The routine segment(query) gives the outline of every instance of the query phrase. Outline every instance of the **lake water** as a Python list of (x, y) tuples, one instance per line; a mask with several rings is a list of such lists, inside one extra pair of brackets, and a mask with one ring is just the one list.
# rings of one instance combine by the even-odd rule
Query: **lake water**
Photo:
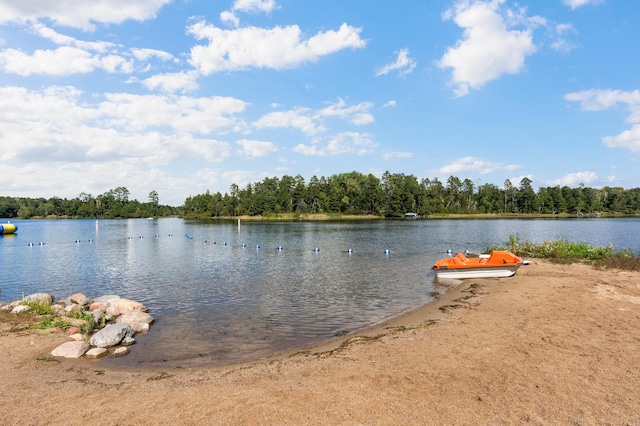
[(541, 242), (545, 240), (566, 239), (600, 246), (612, 243), (616, 249), (628, 248), (640, 253), (640, 219), (491, 219), (330, 222), (269, 222), (187, 221), (174, 218), (154, 220), (44, 220), (12, 221), (19, 227), (18, 234), (0, 237), (0, 300), (10, 301), (35, 292), (48, 292), (61, 299), (79, 291), (90, 297), (113, 294), (143, 302), (156, 319), (151, 331), (139, 337), (129, 356), (101, 361), (115, 365), (139, 365), (207, 363), (222, 364), (243, 361), (313, 344), (372, 325), (430, 302), (431, 292), (443, 289), (429, 268), (449, 249), (479, 251), (491, 246), (505, 244), (513, 233), (523, 241)]

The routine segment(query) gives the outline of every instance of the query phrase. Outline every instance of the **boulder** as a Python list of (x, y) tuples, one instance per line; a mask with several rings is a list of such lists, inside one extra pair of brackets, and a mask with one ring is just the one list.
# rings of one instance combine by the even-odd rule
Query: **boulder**
[(24, 297), (24, 301), (35, 302), (40, 302), (45, 303), (50, 305), (52, 304), (54, 299), (53, 296), (47, 293), (35, 293)]
[(94, 359), (101, 358), (108, 355), (108, 350), (105, 348), (100, 348), (96, 347), (96, 348), (89, 349), (85, 354), (85, 357), (90, 359)]
[(133, 329), (127, 323), (119, 323), (113, 324), (107, 326), (92, 336), (89, 341), (90, 345), (98, 347), (105, 348), (118, 345), (126, 337), (133, 337), (134, 333)]
[(120, 298), (120, 296), (116, 295), (102, 295), (104, 296), (97, 297), (92, 300), (95, 302), (101, 302), (106, 304), (112, 302), (112, 301)]
[(73, 340), (74, 341), (82, 341), (84, 340), (84, 336), (82, 334), (78, 333), (74, 333), (70, 335), (69, 334), (69, 338)]
[(118, 316), (129, 312), (138, 311), (142, 311), (146, 309), (142, 303), (128, 299), (124, 298), (119, 298), (107, 303), (107, 313), (114, 316)]
[(70, 298), (71, 302), (83, 306), (85, 306), (89, 304), (89, 299), (82, 293), (76, 293), (70, 296)]
[(104, 313), (100, 310), (93, 310), (95, 311), (91, 311), (91, 313), (94, 319), (94, 325), (99, 325), (102, 320)]
[(27, 311), (31, 310), (31, 307), (26, 305), (19, 305), (15, 307), (14, 307), (11, 312), (15, 314), (23, 312), (27, 312)]
[(97, 302), (95, 301), (89, 305), (89, 311), (93, 312), (98, 310), (102, 312), (106, 312), (106, 303), (104, 302)]
[(70, 341), (63, 344), (54, 349), (51, 353), (51, 355), (56, 356), (68, 358), (79, 358), (83, 356), (89, 349), (90, 345), (85, 342), (79, 341)]
[(114, 357), (118, 357), (126, 355), (131, 351), (126, 347), (120, 347), (115, 349), (114, 354), (113, 352)]
[(153, 324), (154, 319), (151, 315), (145, 312), (139, 311), (134, 311), (132, 312), (125, 313), (120, 316), (116, 318), (116, 323), (125, 323), (130, 325), (133, 330), (137, 333), (145, 332), (149, 330), (151, 322)]

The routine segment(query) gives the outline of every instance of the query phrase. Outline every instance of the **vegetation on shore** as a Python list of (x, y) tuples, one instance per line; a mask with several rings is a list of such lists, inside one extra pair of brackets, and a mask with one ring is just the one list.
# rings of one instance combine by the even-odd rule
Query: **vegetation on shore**
[(547, 259), (557, 263), (569, 263), (581, 261), (590, 263), (597, 267), (635, 271), (640, 271), (640, 255), (635, 255), (631, 249), (627, 249), (615, 250), (611, 244), (604, 246), (593, 246), (583, 242), (574, 242), (566, 240), (561, 240), (545, 241), (541, 243), (534, 243), (529, 241), (521, 242), (517, 235), (511, 235), (506, 247), (494, 247), (491, 249), (506, 249), (521, 257), (530, 257), (542, 259)]
[(533, 181), (525, 177), (516, 186), (506, 179), (503, 186), (450, 176), (445, 183), (436, 178), (419, 180), (413, 175), (386, 172), (380, 177), (355, 171), (320, 178), (313, 176), (307, 183), (301, 175), (264, 178), (261, 182), (248, 183), (243, 189), (232, 183), (228, 193), (206, 193), (187, 197), (182, 206), (174, 207), (160, 204), (158, 191), (150, 191), (147, 203), (129, 199), (128, 188), (118, 187), (95, 197), (85, 192), (71, 200), (56, 197), (31, 199), (0, 196), (0, 217), (9, 218), (54, 217), (83, 218), (127, 218), (181, 216), (187, 218), (256, 218), (262, 220), (321, 220), (363, 218), (398, 218), (409, 212), (417, 213), (421, 218), (458, 217), (488, 217), (537, 216), (544, 217), (619, 216), (640, 215), (640, 188), (626, 189), (616, 187), (590, 188), (580, 184), (576, 189), (565, 186), (541, 187), (536, 191), (532, 188)]

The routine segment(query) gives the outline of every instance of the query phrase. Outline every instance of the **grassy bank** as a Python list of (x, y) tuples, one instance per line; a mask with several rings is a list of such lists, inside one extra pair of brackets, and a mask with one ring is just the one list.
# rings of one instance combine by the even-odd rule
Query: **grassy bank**
[(625, 249), (615, 250), (611, 244), (604, 246), (593, 246), (583, 242), (574, 242), (566, 240), (561, 240), (545, 241), (541, 243), (534, 243), (530, 241), (521, 242), (517, 235), (511, 235), (508, 244), (504, 247), (495, 247), (491, 249), (506, 249), (522, 257), (530, 257), (542, 259), (547, 259), (557, 263), (588, 262), (597, 267), (606, 268), (612, 268), (636, 271), (640, 271), (640, 256), (633, 253), (631, 249)]

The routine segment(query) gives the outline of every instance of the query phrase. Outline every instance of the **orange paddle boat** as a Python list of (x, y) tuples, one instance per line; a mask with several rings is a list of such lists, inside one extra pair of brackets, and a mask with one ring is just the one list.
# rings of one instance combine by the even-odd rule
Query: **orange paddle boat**
[(468, 254), (458, 253), (454, 256), (438, 260), (432, 267), (437, 278), (451, 278), (455, 279), (478, 278), (509, 277), (513, 276), (524, 263), (521, 258), (508, 251), (493, 250), (490, 254)]

